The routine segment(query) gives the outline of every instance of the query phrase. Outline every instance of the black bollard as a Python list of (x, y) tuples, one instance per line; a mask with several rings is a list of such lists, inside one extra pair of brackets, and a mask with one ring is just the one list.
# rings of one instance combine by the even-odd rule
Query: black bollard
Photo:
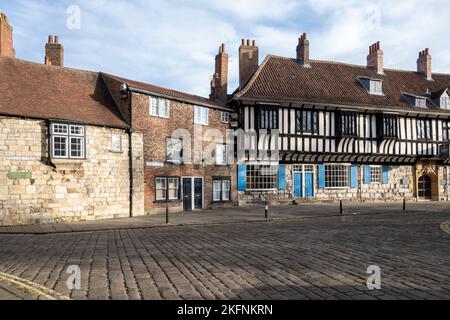
[(340, 214), (343, 215), (343, 202), (344, 201), (340, 200)]
[(167, 203), (166, 208), (166, 224), (169, 224), (169, 207)]
[(406, 209), (406, 198), (404, 198), (403, 203), (403, 210), (405, 213)]

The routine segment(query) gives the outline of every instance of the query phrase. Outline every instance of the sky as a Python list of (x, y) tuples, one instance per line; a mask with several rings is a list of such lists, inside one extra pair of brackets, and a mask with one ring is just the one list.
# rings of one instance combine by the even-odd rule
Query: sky
[(448, 35), (450, 28), (450, 7), (447, 0), (342, 0), (338, 1), (314, 0), (116, 0), (0, 0), (0, 11), (6, 13), (14, 29), (14, 43), (17, 58), (44, 63), (44, 46), (49, 35), (59, 35), (65, 50), (65, 66), (80, 69), (105, 72), (128, 78), (203, 96), (209, 96), (211, 78), (214, 71), (214, 58), (221, 43), (225, 43), (230, 56), (229, 87), (230, 94), (238, 85), (238, 48), (242, 38), (255, 40), (260, 50), (260, 63), (268, 54), (295, 57), (298, 37), (306, 31), (310, 40), (311, 59), (337, 61), (365, 65), (369, 45), (380, 40), (385, 59), (385, 67), (398, 69), (415, 70), (418, 52), (429, 46), (433, 59), (433, 72), (450, 73), (450, 43)]

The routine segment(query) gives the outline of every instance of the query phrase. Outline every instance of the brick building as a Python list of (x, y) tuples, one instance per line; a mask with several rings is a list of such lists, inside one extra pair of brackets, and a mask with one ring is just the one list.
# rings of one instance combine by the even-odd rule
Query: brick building
[(189, 211), (198, 209), (233, 206), (237, 198), (236, 169), (233, 150), (227, 148), (227, 143), (231, 109), (224, 106), (227, 96), (228, 56), (225, 52), (225, 48), (221, 45), (216, 60), (216, 71), (211, 84), (211, 100), (201, 97), (105, 74), (103, 76), (117, 102), (122, 108), (134, 131), (143, 135), (144, 139), (145, 205), (146, 214), (163, 213), (168, 205), (171, 212)]

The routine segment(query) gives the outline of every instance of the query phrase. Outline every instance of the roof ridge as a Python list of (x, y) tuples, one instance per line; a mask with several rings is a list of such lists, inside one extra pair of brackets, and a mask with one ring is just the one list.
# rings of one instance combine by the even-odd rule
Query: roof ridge
[(216, 103), (215, 101), (205, 97), (185, 92), (178, 90), (165, 87), (162, 87), (162, 86), (135, 80), (128, 79), (123, 77), (114, 75), (104, 72), (100, 72), (100, 73), (114, 78), (119, 81), (123, 81), (127, 82), (128, 81), (137, 83), (145, 85), (149, 85), (157, 88), (158, 89), (166, 90), (171, 91), (175, 93), (178, 93), (191, 96), (192, 97), (203, 99), (207, 101), (213, 102)]
[(266, 58), (264, 60), (260, 65), (256, 71), (244, 87), (244, 88), (237, 93), (236, 96), (238, 98), (245, 94), (251, 87), (256, 80), (259, 75), (265, 66), (271, 58), (279, 58), (288, 59), (290, 58), (278, 56), (270, 54), (267, 54)]
[[(339, 61), (325, 60), (311, 59), (310, 61), (314, 63), (318, 63), (331, 64), (348, 66), (361, 68), (363, 69), (367, 69), (367, 66), (358, 64), (343, 62)], [(412, 70), (408, 70), (396, 68), (384, 68), (384, 70), (395, 72), (418, 73), (417, 71)], [(295, 60), (297, 59), (293, 58), (277, 55), (270, 54), (266, 55), (271, 57), (289, 60)], [(435, 75), (439, 75), (450, 76), (450, 73), (442, 73), (434, 72), (431, 74)]]
[(78, 73), (88, 73), (94, 75), (100, 75), (101, 72), (97, 71), (88, 70), (69, 67), (63, 66), (65, 67), (56, 66), (52, 65), (48, 65), (41, 63), (36, 62), (17, 58), (13, 58), (4, 56), (0, 56), (0, 59), (8, 60), (12, 61), (16, 63), (24, 64), (28, 64), (36, 67), (47, 68), (55, 70), (60, 70)]

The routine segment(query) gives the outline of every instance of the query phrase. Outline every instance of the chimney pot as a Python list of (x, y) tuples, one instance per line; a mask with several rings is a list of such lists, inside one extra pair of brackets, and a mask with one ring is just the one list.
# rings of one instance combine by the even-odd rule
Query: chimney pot
[(59, 36), (55, 36), (55, 44), (59, 44)]
[(242, 39), (242, 41), (241, 45), (245, 45), (245, 39)]
[(254, 39), (252, 42), (252, 46), (256, 46), (256, 41)]

